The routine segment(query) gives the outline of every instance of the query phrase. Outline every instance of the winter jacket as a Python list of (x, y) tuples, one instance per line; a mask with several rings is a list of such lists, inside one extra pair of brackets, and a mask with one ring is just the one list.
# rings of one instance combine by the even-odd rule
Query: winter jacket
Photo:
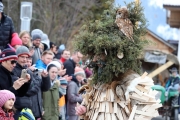
[(35, 67), (38, 69), (46, 69), (47, 65), (41, 60), (38, 60), (36, 63)]
[(69, 59), (64, 62), (64, 67), (66, 70), (65, 76), (66, 75), (72, 76), (70, 75), (74, 74), (74, 70), (76, 66), (76, 63), (71, 59)]
[(178, 90), (179, 85), (180, 81), (180, 79), (179, 75), (175, 77), (171, 76), (168, 80), (165, 86), (165, 87), (167, 91), (170, 87), (171, 90)]
[(0, 120), (14, 120), (13, 115), (14, 115), (13, 112), (7, 113), (5, 113), (2, 109), (1, 107), (0, 109)]
[(32, 64), (36, 64), (37, 61), (41, 59), (41, 55), (40, 50), (39, 48), (35, 47), (33, 56), (32, 57)]
[[(49, 77), (42, 78), (37, 74), (39, 73), (33, 73), (31, 70), (27, 69), (27, 73), (30, 74), (31, 78), (31, 84), (25, 96), (23, 97), (16, 97), (15, 108), (19, 111), (20, 111), (24, 108), (30, 108), (32, 111), (35, 117), (41, 117), (42, 111), (42, 103), (41, 90), (44, 91), (45, 91), (49, 90), (50, 86), (51, 86)], [(23, 67), (19, 64), (17, 62), (16, 66), (13, 71), (14, 75), (15, 76), (20, 77), (22, 69), (25, 69), (25, 67)], [(15, 117), (15, 118), (19, 116), (19, 112), (16, 112)]]
[(77, 102), (80, 103), (82, 102), (82, 96), (78, 94), (79, 89), (80, 85), (80, 84), (75, 77), (76, 76), (72, 76), (72, 80), (68, 83), (68, 85), (67, 89), (68, 87), (67, 92), (67, 113), (69, 116), (73, 116), (77, 114), (74, 113), (76, 113), (75, 108), (77, 104)]
[(52, 87), (46, 92), (43, 92), (43, 101), (44, 115), (42, 116), (42, 120), (59, 120), (59, 108), (58, 104), (59, 94), (59, 88), (58, 84), (54, 83)]
[(28, 90), (30, 86), (31, 81), (28, 82), (23, 85), (17, 90), (16, 90), (11, 86), (13, 86), (13, 82), (19, 78), (15, 78), (13, 79), (12, 77), (13, 73), (12, 73), (5, 68), (1, 65), (0, 66), (0, 79), (1, 77), (0, 82), (0, 90), (7, 89), (5, 90), (9, 90), (14, 93), (17, 98), (17, 96), (21, 97), (25, 95)]
[(10, 43), (11, 43), (12, 35), (15, 31), (14, 28), (13, 22), (11, 18), (3, 13), (2, 14), (2, 18), (0, 22), (0, 49), (3, 50), (9, 42)]

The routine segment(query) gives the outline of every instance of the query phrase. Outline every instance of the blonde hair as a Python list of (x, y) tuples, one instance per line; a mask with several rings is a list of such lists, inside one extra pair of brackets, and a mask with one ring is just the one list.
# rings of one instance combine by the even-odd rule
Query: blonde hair
[(28, 31), (22, 31), (19, 33), (19, 37), (22, 41), (22, 37), (26, 34), (30, 35), (29, 36), (29, 41), (27, 45), (27, 47), (31, 47), (32, 46), (30, 34)]
[(48, 55), (46, 54), (51, 55), (54, 57), (54, 53), (52, 51), (48, 50), (47, 50), (43, 52), (42, 55), (43, 56)]

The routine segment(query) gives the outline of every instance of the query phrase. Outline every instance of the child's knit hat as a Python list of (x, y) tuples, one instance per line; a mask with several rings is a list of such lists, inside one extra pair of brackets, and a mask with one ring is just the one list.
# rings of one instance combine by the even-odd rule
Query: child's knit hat
[(12, 91), (6, 90), (0, 90), (0, 107), (2, 107), (6, 102), (8, 100), (13, 98), (15, 101), (15, 97), (14, 93), (10, 92)]

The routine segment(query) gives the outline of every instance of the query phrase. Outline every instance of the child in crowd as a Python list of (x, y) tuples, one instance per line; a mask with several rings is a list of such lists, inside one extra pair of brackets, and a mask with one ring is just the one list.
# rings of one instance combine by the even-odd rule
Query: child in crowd
[(14, 109), (15, 95), (11, 92), (7, 90), (0, 90), (0, 120), (14, 120), (13, 116), (14, 114)]

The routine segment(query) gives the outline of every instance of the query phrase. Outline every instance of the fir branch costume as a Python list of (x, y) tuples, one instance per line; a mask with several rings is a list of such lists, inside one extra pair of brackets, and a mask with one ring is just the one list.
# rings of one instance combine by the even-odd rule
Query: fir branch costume
[[(140, 5), (135, 3), (136, 2), (132, 2), (127, 5), (127, 9), (129, 13), (128, 20), (130, 20), (133, 26), (133, 34), (131, 34), (131, 40), (125, 35), (123, 33), (115, 22), (116, 16), (116, 10), (112, 6), (102, 14), (101, 19), (89, 21), (86, 25), (82, 26), (82, 27), (79, 33), (76, 37), (76, 45), (77, 49), (81, 51), (85, 55), (89, 57), (91, 62), (88, 66), (93, 68), (94, 74), (92, 80), (90, 80), (88, 85), (82, 87), (79, 91), (86, 90), (82, 104), (87, 107), (87, 111), (83, 118), (86, 120), (104, 120), (105, 118), (109, 120), (127, 120), (128, 118), (132, 120), (135, 119), (145, 119), (149, 120), (153, 117), (158, 116), (157, 108), (161, 106), (155, 98), (156, 91), (152, 91), (151, 87), (153, 84), (153, 80), (145, 76), (139, 76), (141, 64), (138, 58), (142, 53), (143, 45), (147, 43), (143, 36), (146, 34), (146, 19), (144, 18), (143, 9)], [(111, 4), (110, 2), (107, 4)], [(148, 108), (153, 107), (150, 109)]]

